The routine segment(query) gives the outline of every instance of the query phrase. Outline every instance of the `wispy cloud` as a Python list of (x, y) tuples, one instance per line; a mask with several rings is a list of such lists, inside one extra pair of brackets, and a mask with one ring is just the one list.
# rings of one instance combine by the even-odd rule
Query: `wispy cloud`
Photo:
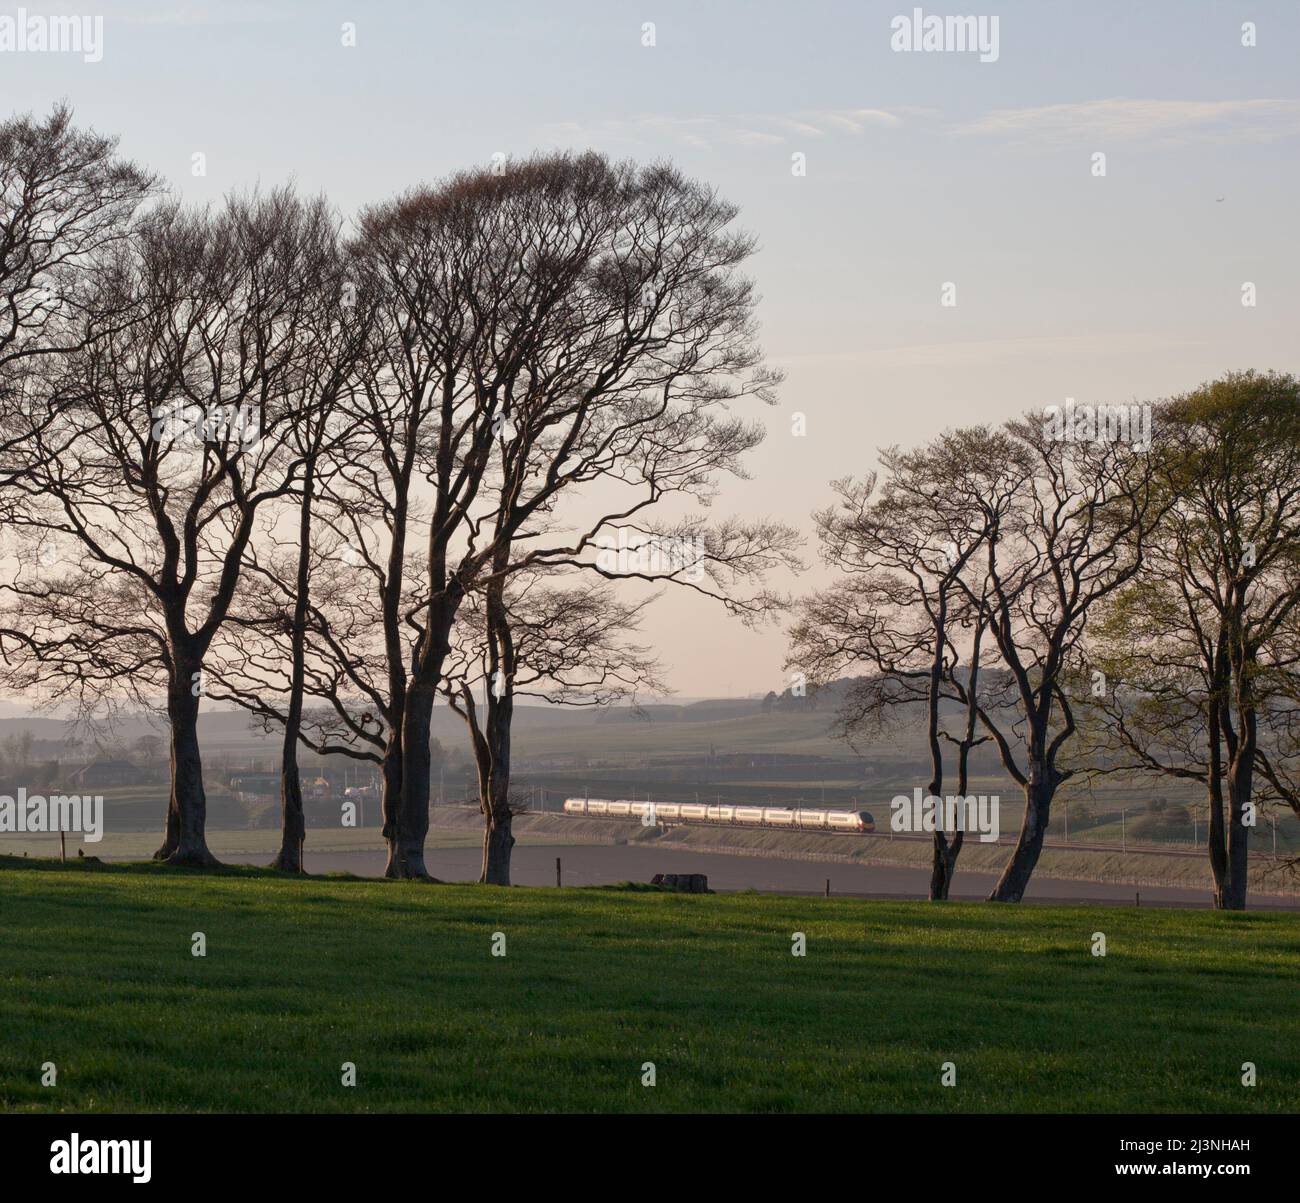
[(640, 148), (678, 144), (700, 149), (730, 146), (798, 145), (810, 141), (907, 127), (911, 131), (994, 138), (1009, 142), (1106, 143), (1121, 141), (1172, 144), (1213, 141), (1274, 141), (1300, 134), (1300, 99), (1179, 100), (1108, 98), (1067, 104), (994, 109), (972, 119), (951, 119), (936, 110), (914, 107), (813, 109), (783, 114), (761, 113), (687, 115), (650, 113), (591, 121), (550, 123), (540, 127), (539, 136), (547, 142), (575, 145), (621, 145)]
[(1273, 141), (1300, 133), (1300, 99), (1254, 99), (1209, 101), (1112, 98), (1085, 102), (1034, 107), (995, 109), (973, 120), (951, 127), (956, 134), (1065, 142), (1082, 140), (1149, 141), (1172, 143), (1211, 140)]
[(539, 132), (549, 141), (567, 143), (622, 143), (644, 145), (675, 142), (702, 149), (723, 145), (774, 145), (838, 135), (858, 136), (869, 130), (893, 128), (902, 124), (902, 110), (892, 111), (877, 108), (813, 109), (789, 114), (744, 114), (687, 116), (663, 114), (648, 114), (590, 122), (567, 122), (546, 124)]

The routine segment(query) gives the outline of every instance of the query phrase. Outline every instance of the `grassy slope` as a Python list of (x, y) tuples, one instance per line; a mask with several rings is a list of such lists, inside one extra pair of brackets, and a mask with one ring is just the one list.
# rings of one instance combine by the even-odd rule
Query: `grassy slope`
[[(530, 890), (275, 877), (256, 870), (197, 876), (153, 866), (61, 868), (0, 862), (0, 901), (7, 921), (0, 949), (0, 1107), (9, 1110), (956, 1110), (1300, 1110), (1300, 918), (1288, 915), (910, 904), (747, 896), (693, 897), (615, 890)], [(1090, 956), (1090, 937), (1101, 929), (1110, 943), (1105, 959)], [(957, 1063), (957, 1088), (939, 1086), (941, 1062)], [(57, 1088), (38, 1085), (43, 1061), (58, 1064)], [(357, 1063), (359, 1086), (340, 1086), (342, 1062)], [(1242, 1088), (1240, 1065), (1256, 1062), (1260, 1084)], [(508, 956), (490, 956), (492, 932), (506, 932)], [(191, 956), (192, 932), (207, 933), (207, 958)], [(808, 956), (791, 956), (792, 932), (807, 933)], [(656, 1062), (658, 1085), (640, 1085), (642, 1062)]]

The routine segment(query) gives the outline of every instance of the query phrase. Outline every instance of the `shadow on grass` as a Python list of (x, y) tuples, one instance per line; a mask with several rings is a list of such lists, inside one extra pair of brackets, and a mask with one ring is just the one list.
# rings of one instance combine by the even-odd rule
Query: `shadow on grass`
[[(255, 865), (229, 864), (201, 867), (166, 864), (160, 861), (123, 861), (105, 862), (96, 857), (73, 857), (64, 862), (55, 858), (18, 856), (0, 853), (0, 871), (24, 870), (40, 872), (82, 872), (96, 874), (229, 878), (373, 883), (396, 879), (366, 877), (344, 871), (332, 871), (321, 874), (299, 873)], [(423, 879), (424, 884), (449, 884), (435, 878)]]

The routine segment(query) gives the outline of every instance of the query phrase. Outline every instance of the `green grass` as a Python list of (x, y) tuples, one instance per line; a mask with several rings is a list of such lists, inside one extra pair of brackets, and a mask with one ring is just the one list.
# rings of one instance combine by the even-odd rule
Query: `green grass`
[[(876, 902), (744, 895), (696, 897), (628, 889), (512, 889), (278, 876), (254, 869), (202, 875), (154, 866), (71, 866), (0, 859), (0, 1025), (0, 1107), (6, 1110), (405, 1111), (1300, 1111), (1300, 917), (1285, 914)], [(1242, 1062), (1257, 1064), (1258, 1086), (1240, 1085)], [(57, 1086), (40, 1086), (41, 1064), (57, 1064)], [(1091, 956), (1093, 932), (1106, 932), (1108, 956)], [(944, 1061), (957, 1064), (957, 1086), (939, 1084)], [(807, 956), (791, 956), (793, 932), (807, 933)], [(207, 957), (191, 956), (193, 932), (206, 933)], [(356, 1063), (358, 1085), (341, 1086), (341, 1065)], [(495, 931), (506, 933), (507, 956), (490, 955)], [(645, 1061), (656, 1063), (657, 1085), (640, 1085)]]

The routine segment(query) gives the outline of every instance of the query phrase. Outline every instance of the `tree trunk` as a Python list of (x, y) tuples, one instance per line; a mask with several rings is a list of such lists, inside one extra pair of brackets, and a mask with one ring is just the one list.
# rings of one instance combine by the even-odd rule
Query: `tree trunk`
[(401, 758), (399, 791), (391, 822), (386, 821), (385, 830), (389, 853), (385, 877), (429, 879), (424, 858), (424, 847), (429, 825), (429, 804), (431, 793), (431, 733), (432, 715), (445, 660), (450, 651), (450, 633), (465, 592), (458, 582), (453, 582), (430, 609), (429, 621), (417, 659), (416, 670), (407, 687), (401, 713)]
[(1222, 784), (1222, 729), (1219, 705), (1216, 700), (1209, 708), (1208, 725), (1207, 795), (1208, 813), (1207, 847), (1214, 885), (1214, 904), (1216, 909), (1223, 909), (1227, 877), (1227, 863)]
[(389, 740), (383, 749), (383, 759), (380, 763), (380, 813), (383, 818), (383, 838), (388, 844), (395, 839), (398, 828), (398, 811), (402, 805), (402, 733), (399, 728), (389, 734)]
[(512, 816), (507, 807), (502, 815), (490, 811), (486, 816), (486, 821), (483, 845), (483, 860), (480, 881), (486, 884), (507, 886), (511, 884), (510, 875), (511, 851), (516, 841), (511, 832)]
[(1033, 766), (1024, 789), (1026, 801), (1025, 815), (1013, 854), (990, 895), (988, 901), (1020, 902), (1041, 853), (1050, 815), (1050, 808), (1056, 784), (1046, 776), (1046, 770), (1040, 766)]
[(1225, 833), (1222, 782), (1213, 766), (1207, 790), (1209, 816), (1207, 844), (1214, 888), (1214, 905), (1216, 909), (1224, 909), (1225, 892), (1227, 888), (1228, 866)]
[(481, 795), (485, 817), (484, 856), (480, 880), (486, 884), (509, 885), (511, 851), (515, 842), (511, 830), (513, 814), (509, 799), (511, 763), (511, 737), (513, 706), (513, 658), (508, 632), (498, 629), (505, 618), (499, 614), (494, 617), (499, 647), (503, 641), (505, 653), (493, 659), (503, 674), (489, 689), (485, 738), (483, 742), (484, 757), (480, 760), (481, 770), (486, 768), (486, 781), (481, 781)]
[(195, 683), (200, 679), (201, 663), (186, 657), (176, 657), (168, 694), (168, 711), (171, 729), (171, 786), (165, 839), (154, 857), (172, 865), (215, 866), (219, 863), (206, 846), (206, 804), (197, 726), (199, 699)]
[(1228, 747), (1227, 781), (1229, 806), (1226, 857), (1226, 872), (1222, 894), (1222, 909), (1242, 910), (1246, 908), (1248, 864), (1249, 829), (1244, 822), (1247, 809), (1252, 803), (1254, 764), (1257, 748), (1257, 720), (1253, 691), (1253, 671), (1257, 657), (1237, 638), (1230, 643), (1233, 686), (1232, 700), (1236, 721), (1234, 725), (1226, 702), (1223, 711), (1223, 721)]
[(408, 688), (401, 727), (401, 782), (391, 832), (387, 823), (388, 860), (385, 871), (385, 877), (426, 879), (430, 876), (425, 865), (424, 847), (429, 825), (428, 810), (431, 780), (430, 734), (436, 687), (421, 680), (414, 680)]
[(175, 851), (179, 844), (180, 823), (175, 794), (175, 753), (173, 744), (171, 759), (171, 770), (173, 783), (166, 812), (163, 842), (153, 854), (152, 859), (165, 861)]
[(296, 575), (291, 654), (291, 689), (284, 731), (280, 788), (282, 817), (280, 849), (270, 868), (302, 873), (301, 849), (305, 836), (305, 821), (299, 764), (297, 754), (304, 704), (305, 674), (305, 639), (310, 583), (310, 544), (315, 462), (310, 458), (304, 469), (304, 481), (300, 509), (299, 549)]
[[(1229, 766), (1228, 777), (1230, 816), (1227, 845), (1227, 872), (1222, 895), (1222, 909), (1246, 910), (1247, 896), (1249, 829), (1243, 821), (1246, 810), (1251, 801), (1253, 785), (1254, 739), (1243, 733), (1235, 755)], [(1254, 720), (1251, 715), (1245, 724), (1249, 728)]]
[(943, 816), (941, 796), (943, 781), (942, 747), (939, 735), (939, 708), (946, 626), (946, 592), (941, 588), (938, 598), (938, 607), (933, 622), (934, 650), (930, 668), (927, 696), (927, 738), (931, 757), (932, 775), (926, 792), (940, 809), (935, 816), (935, 827), (932, 840), (932, 873), (929, 894), (929, 900), (941, 900), (945, 898), (951, 870), (946, 839), (942, 826)]
[(508, 561), (508, 546), (503, 545), (494, 558), (493, 567), (497, 575), (489, 584), (485, 595), (487, 626), (485, 718), (481, 721), (470, 682), (461, 682), (461, 711), (468, 727), (476, 766), (480, 807), (485, 822), (480, 883), (509, 886), (511, 852), (515, 842), (512, 832), (513, 812), (510, 801), (511, 743), (514, 659), (513, 645), (505, 603), (502, 573)]
[(1249, 828), (1242, 823), (1242, 810), (1234, 798), (1231, 803), (1231, 819), (1228, 836), (1228, 872), (1222, 894), (1222, 910), (1245, 910), (1247, 903), (1248, 850)]
[(401, 797), (402, 761), (400, 730), (399, 725), (389, 735), (381, 764), (381, 794), (382, 836), (389, 845), (391, 858), (392, 844), (396, 837), (398, 816)]
[[(981, 643), (984, 628), (982, 622), (976, 626), (973, 638), (966, 692), (966, 723), (963, 738), (959, 745), (957, 797), (966, 798), (969, 781), (969, 756), (975, 741), (975, 731), (978, 718), (978, 693)], [(964, 842), (964, 831), (957, 830), (950, 841), (941, 827), (935, 826), (930, 893), (930, 900), (948, 900), (957, 860)], [(941, 654), (933, 664), (931, 681), (930, 738), (933, 771), (932, 794), (937, 796), (942, 780), (941, 750), (938, 741), (938, 673), (943, 665)], [(946, 617), (946, 607), (941, 613)]]
[(956, 832), (950, 841), (942, 830), (935, 829), (933, 843), (932, 870), (929, 896), (930, 900), (946, 900), (955, 874), (955, 864), (961, 849), (964, 833)]
[(286, 746), (283, 757), (281, 777), (282, 837), (279, 852), (269, 867), (287, 872), (302, 873), (301, 846), (305, 836), (305, 822), (300, 774), (295, 748), (289, 748), (290, 738), (295, 746), (297, 739), (296, 730), (291, 738), (286, 726)]

